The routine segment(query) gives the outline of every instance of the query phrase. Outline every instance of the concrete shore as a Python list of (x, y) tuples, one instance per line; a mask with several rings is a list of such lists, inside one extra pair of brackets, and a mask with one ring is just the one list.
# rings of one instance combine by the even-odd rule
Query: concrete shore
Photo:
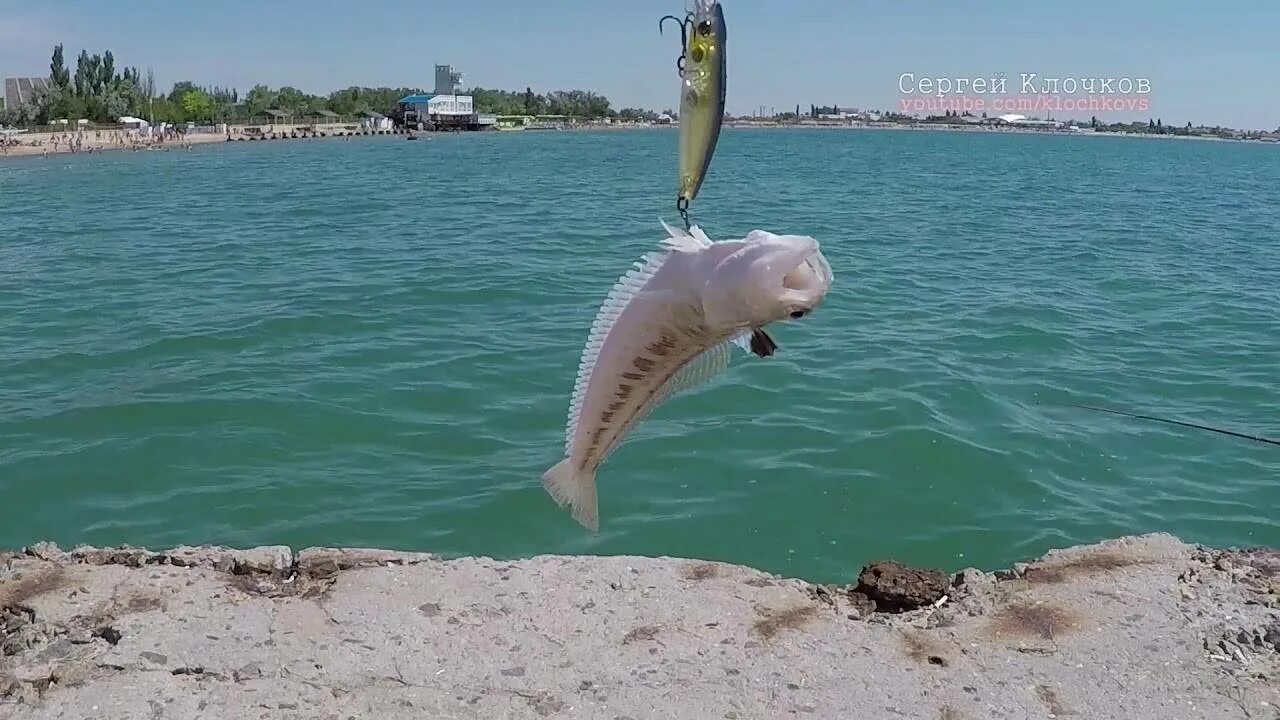
[(542, 556), (513, 562), (352, 549), (184, 548), (158, 552), (127, 548), (62, 550), (45, 543), (0, 556), (0, 717), (11, 718), (735, 718), (926, 718), (934, 720), (1005, 718), (1242, 718), (1280, 718), (1280, 550), (1211, 550), (1164, 535), (1147, 535), (1051, 552), (1035, 562), (991, 574), (969, 569), (952, 575), (885, 564), (869, 565), (849, 587), (817, 586), (739, 566), (672, 558)]

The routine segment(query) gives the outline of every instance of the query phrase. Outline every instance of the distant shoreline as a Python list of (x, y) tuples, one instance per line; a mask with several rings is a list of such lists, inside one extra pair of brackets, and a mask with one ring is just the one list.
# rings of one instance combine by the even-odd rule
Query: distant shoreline
[(1242, 138), (1227, 138), (1197, 135), (1055, 130), (1031, 128), (1003, 127), (996, 129), (985, 127), (965, 127), (952, 125), (930, 124), (907, 125), (903, 124), (849, 125), (815, 124), (795, 124), (733, 121), (725, 123), (724, 128), (742, 129), (799, 130), (805, 129), (838, 131), (842, 130), (948, 132), (986, 134), (991, 135), (1011, 134), (1022, 135), (1045, 135), (1075, 137), (1113, 137), (1176, 140), (1194, 140), (1280, 146), (1280, 142), (1257, 140)]
[[(67, 139), (75, 133), (53, 133), (45, 132), (15, 136), (20, 144), (0, 148), (0, 159), (74, 154), (87, 155), (107, 152), (188, 149), (196, 145), (229, 144), (248, 140), (267, 142), (322, 138), (285, 136), (273, 138), (230, 137), (221, 133), (191, 133), (161, 141), (136, 136), (123, 142), (97, 138), (85, 140), (73, 151)], [(724, 128), (730, 130), (781, 130), (949, 132), (994, 135), (1043, 135), (1073, 137), (1105, 137), (1195, 141), (1265, 145), (1280, 145), (1273, 141), (1193, 135), (1053, 130), (1006, 127), (995, 129), (988, 127), (963, 127), (951, 125), (860, 124), (850, 125), (735, 121), (725, 121)], [(678, 124), (577, 124), (553, 128), (528, 129), (518, 132), (492, 131), (473, 131), (459, 134), (491, 134), (497, 132), (503, 135), (534, 133), (646, 130), (678, 131)], [(440, 133), (432, 131), (417, 131), (419, 135), (431, 136)], [(101, 131), (111, 139), (117, 131)], [(404, 138), (403, 132), (391, 137)], [(331, 138), (346, 137), (334, 134)], [(85, 132), (86, 137), (96, 131)]]

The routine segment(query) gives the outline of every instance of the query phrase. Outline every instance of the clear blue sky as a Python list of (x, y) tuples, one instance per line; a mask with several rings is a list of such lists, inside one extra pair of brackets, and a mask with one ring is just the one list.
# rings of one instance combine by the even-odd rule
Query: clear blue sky
[[(657, 17), (683, 11), (686, 0), (485, 0), (481, 1), (397, 0), (283, 2), (108, 0), (0, 0), (0, 76), (47, 74), (50, 46), (62, 41), (72, 70), (79, 49), (112, 50), (118, 65), (151, 66), (164, 89), (180, 79), (247, 89), (257, 82), (321, 93), (351, 85), (432, 86), (432, 64), (447, 63), (464, 72), (467, 85), (517, 89), (593, 89), (607, 95), (616, 107), (635, 105), (659, 109), (676, 106), (678, 35), (658, 35)], [(1256, 129), (1280, 127), (1280, 4), (1270, 0), (1130, 2), (1083, 0), (1063, 4), (1026, 0), (956, 2), (829, 0), (724, 0), (729, 36), (729, 112), (746, 115), (761, 105), (781, 110), (812, 103), (874, 108), (898, 107), (900, 73), (937, 77), (1008, 77), (1009, 93), (1018, 93), (1020, 72), (1063, 77), (1150, 77), (1150, 111), (1098, 114), (1109, 119), (1159, 117), (1171, 125), (1192, 121)]]

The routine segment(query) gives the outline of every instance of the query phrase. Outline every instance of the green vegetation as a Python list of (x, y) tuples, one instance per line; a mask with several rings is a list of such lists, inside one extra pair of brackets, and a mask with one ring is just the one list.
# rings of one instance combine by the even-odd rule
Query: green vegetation
[[(636, 108), (625, 108), (615, 111), (607, 97), (590, 91), (576, 90), (560, 90), (537, 95), (528, 87), (523, 91), (513, 91), (479, 88), (466, 91), (472, 96), (476, 112), (500, 115), (560, 115), (591, 119), (606, 118), (617, 118), (627, 120), (656, 120), (659, 114), (651, 110)], [(667, 114), (674, 114), (668, 109)]]
[[(242, 96), (235, 88), (203, 87), (189, 81), (176, 82), (168, 94), (158, 93), (150, 68), (143, 74), (135, 66), (116, 70), (113, 54), (109, 49), (100, 55), (81, 51), (73, 75), (66, 66), (62, 44), (53, 48), (50, 66), (50, 89), (23, 107), (0, 110), (0, 125), (47, 125), (58, 119), (83, 120), (110, 125), (126, 114), (158, 123), (215, 122), (242, 123), (262, 120), (269, 108), (299, 117), (325, 110), (348, 117), (368, 111), (392, 116), (400, 97), (426, 92), (422, 88), (350, 87), (325, 96), (308, 94), (296, 88), (256, 85)], [(657, 112), (636, 108), (613, 111), (607, 97), (585, 90), (560, 90), (536, 95), (530, 87), (521, 92), (478, 88), (470, 91), (477, 112), (507, 115), (562, 115), (585, 118), (657, 119)]]

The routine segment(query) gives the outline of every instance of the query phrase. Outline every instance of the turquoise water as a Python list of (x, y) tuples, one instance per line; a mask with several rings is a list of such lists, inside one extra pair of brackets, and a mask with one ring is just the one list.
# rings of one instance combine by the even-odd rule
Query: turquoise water
[(575, 365), (595, 310), (616, 277), (664, 236), (657, 217), (672, 220), (675, 134), (660, 131), (502, 134), (229, 144), (182, 151), (3, 160), (0, 175), (0, 547), (37, 541), (165, 546), (181, 543), (361, 545), (510, 557), (547, 553), (667, 554), (728, 560), (816, 580), (849, 579), (865, 561), (885, 557), (949, 567), (1006, 565), (1054, 546), (1158, 529), (1210, 544), (1280, 544), (1280, 448), (1057, 406), (1062, 401), (1102, 403), (1280, 437), (1280, 147), (1220, 143), (928, 132), (727, 130), (693, 215), (718, 239), (759, 228), (818, 237), (837, 276), (828, 300), (813, 316), (774, 329), (781, 352), (767, 361), (742, 355), (717, 383), (662, 407), (600, 470), (601, 534), (586, 534), (544, 494), (538, 476), (559, 458)]

